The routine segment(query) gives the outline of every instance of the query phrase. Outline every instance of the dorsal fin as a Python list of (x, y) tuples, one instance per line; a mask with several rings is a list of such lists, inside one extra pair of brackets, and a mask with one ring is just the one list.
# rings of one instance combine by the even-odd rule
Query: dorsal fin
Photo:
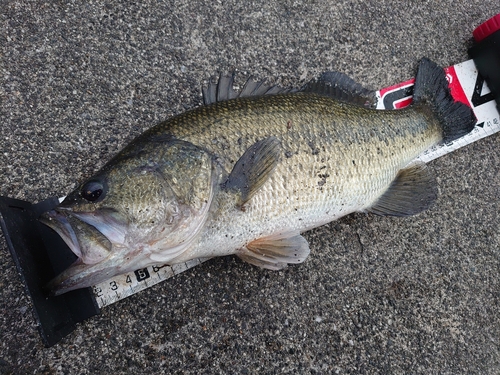
[(233, 86), (235, 74), (234, 71), (231, 75), (223, 74), (221, 73), (217, 81), (209, 81), (208, 85), (202, 88), (203, 100), (205, 105), (240, 97), (245, 97), (282, 94), (292, 92), (299, 91), (296, 89), (288, 88), (284, 88), (277, 85), (270, 85), (264, 80), (256, 80), (251, 76), (245, 83), (243, 87), (239, 92), (234, 90)]
[(365, 88), (345, 74), (334, 71), (325, 72), (319, 77), (312, 80), (301, 88), (300, 92), (306, 92), (315, 93), (321, 95), (329, 96), (343, 102), (354, 104), (370, 108), (376, 108), (376, 96), (374, 92)]
[(240, 97), (246, 97), (281, 94), (296, 92), (307, 92), (331, 97), (344, 102), (358, 105), (370, 108), (375, 108), (376, 104), (376, 97), (375, 92), (365, 88), (346, 75), (339, 72), (332, 71), (324, 73), (319, 77), (312, 80), (305, 85), (301, 89), (289, 88), (284, 88), (277, 85), (270, 85), (264, 80), (255, 80), (252, 76), (247, 80), (240, 91), (235, 91), (233, 87), (235, 74), (234, 72), (230, 75), (221, 73), (217, 81), (209, 81), (208, 85), (202, 88), (203, 100), (205, 105)]

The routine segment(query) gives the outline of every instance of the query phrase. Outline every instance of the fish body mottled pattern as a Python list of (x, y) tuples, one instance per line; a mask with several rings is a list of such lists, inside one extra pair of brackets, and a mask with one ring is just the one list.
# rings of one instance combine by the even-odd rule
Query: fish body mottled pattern
[(373, 110), (337, 101), (329, 97), (306, 93), (296, 93), (274, 96), (234, 99), (191, 110), (156, 126), (137, 139), (130, 147), (152, 147), (144, 142), (153, 134), (160, 135), (168, 134), (203, 148), (215, 156), (228, 173), (247, 148), (260, 139), (273, 136), (281, 141), (282, 153), (278, 166), (269, 179), (250, 201), (242, 212), (229, 205), (220, 204), (217, 212), (212, 212), (212, 218), (195, 252), (231, 253), (248, 241), (278, 232), (303, 231), (319, 226), (349, 213), (367, 208), (380, 197), (394, 179), (397, 173), (421, 153), (442, 139), (442, 130), (437, 120), (427, 107), (416, 107), (394, 111)]

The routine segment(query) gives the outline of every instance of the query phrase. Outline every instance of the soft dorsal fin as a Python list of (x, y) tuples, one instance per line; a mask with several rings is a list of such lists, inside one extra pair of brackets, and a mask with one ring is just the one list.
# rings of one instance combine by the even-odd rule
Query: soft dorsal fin
[(375, 214), (386, 216), (410, 216), (422, 212), (431, 206), (437, 198), (437, 184), (434, 177), (429, 171), (424, 163), (419, 163), (402, 170), (398, 174), (396, 178), (387, 190), (368, 211)]
[(207, 87), (203, 87), (202, 90), (204, 104), (207, 105), (217, 102), (223, 101), (240, 97), (244, 97), (281, 94), (297, 91), (296, 89), (284, 88), (277, 85), (271, 85), (265, 82), (265, 80), (256, 80), (251, 76), (245, 83), (242, 89), (238, 93), (233, 87), (235, 74), (234, 71), (231, 75), (223, 74), (221, 73), (217, 81), (210, 81)]
[(222, 186), (225, 189), (239, 192), (240, 194), (237, 205), (242, 206), (256, 193), (272, 174), (279, 161), (281, 152), (281, 142), (275, 137), (269, 137), (255, 143), (247, 149), (234, 166), (227, 180)]
[(290, 233), (286, 235), (268, 237), (257, 239), (251, 242), (237, 254), (241, 259), (249, 263), (266, 269), (277, 270), (281, 269), (292, 263), (296, 264), (304, 262), (310, 252), (309, 246), (304, 237), (297, 233)]
[(376, 104), (376, 96), (374, 92), (365, 88), (345, 74), (334, 71), (325, 72), (319, 77), (312, 80), (301, 88), (300, 92), (309, 92), (332, 97), (340, 101), (358, 105), (370, 108), (375, 108)]

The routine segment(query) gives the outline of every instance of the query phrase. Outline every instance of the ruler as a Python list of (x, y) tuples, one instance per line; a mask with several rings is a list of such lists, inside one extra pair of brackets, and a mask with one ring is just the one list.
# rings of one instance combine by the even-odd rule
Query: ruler
[(97, 303), (100, 308), (111, 304), (161, 282), (183, 272), (204, 262), (211, 258), (200, 258), (181, 263), (170, 266), (166, 265), (155, 265), (117, 276), (99, 284), (93, 286), (93, 292)]
[[(473, 60), (469, 60), (445, 69), (451, 93), (455, 99), (464, 103), (472, 108), (478, 121), (473, 131), (461, 138), (449, 143), (435, 146), (421, 154), (417, 159), (426, 162), (430, 161), (471, 143), (500, 131), (500, 117), (494, 98), (483, 79), (478, 73)], [(184, 263), (171, 266), (163, 265), (156, 265), (114, 277), (93, 287), (93, 292), (99, 309), (159, 283), (202, 263), (210, 258), (190, 260)], [(411, 104), (412, 98), (414, 79), (406, 81), (377, 91), (377, 109), (386, 110), (397, 110)]]

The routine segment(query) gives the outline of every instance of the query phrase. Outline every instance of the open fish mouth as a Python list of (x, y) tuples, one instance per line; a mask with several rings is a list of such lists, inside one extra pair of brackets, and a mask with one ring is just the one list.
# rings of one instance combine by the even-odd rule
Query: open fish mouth
[(111, 255), (112, 243), (98, 230), (93, 226), (81, 220), (72, 214), (71, 211), (60, 209), (55, 209), (42, 214), (39, 220), (59, 234), (70, 249), (78, 258), (72, 265), (48, 283), (46, 287), (52, 294), (57, 295), (76, 289), (94, 285), (111, 275), (115, 272), (117, 265), (113, 264), (114, 259)]
[(81, 252), (79, 243), (76, 234), (69, 221), (68, 216), (56, 210), (52, 210), (43, 214), (39, 219), (42, 223), (48, 226), (52, 229), (57, 232), (64, 241), (75, 255), (81, 258)]

